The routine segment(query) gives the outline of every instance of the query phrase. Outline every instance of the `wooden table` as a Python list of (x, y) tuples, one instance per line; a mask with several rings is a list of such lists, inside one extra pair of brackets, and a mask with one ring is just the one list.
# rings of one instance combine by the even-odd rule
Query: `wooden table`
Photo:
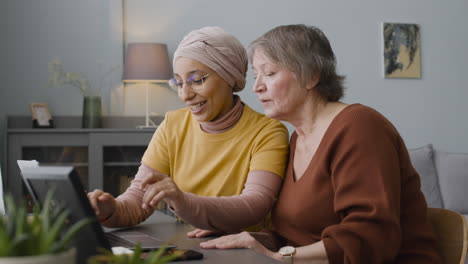
[(185, 234), (195, 228), (190, 225), (177, 222), (175, 218), (162, 213), (156, 210), (155, 213), (144, 222), (135, 227), (130, 228), (133, 230), (153, 235), (158, 238), (176, 245), (179, 249), (192, 249), (203, 253), (205, 257), (201, 260), (179, 261), (174, 263), (185, 263), (189, 264), (204, 263), (229, 264), (250, 263), (260, 264), (267, 263), (281, 263), (269, 257), (257, 253), (249, 249), (232, 249), (228, 250), (208, 249), (200, 249), (199, 243), (210, 239), (208, 238), (188, 238)]

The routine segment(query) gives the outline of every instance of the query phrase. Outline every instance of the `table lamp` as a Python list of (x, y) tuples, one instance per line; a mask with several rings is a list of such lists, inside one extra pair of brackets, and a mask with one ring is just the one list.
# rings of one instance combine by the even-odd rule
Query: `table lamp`
[(166, 44), (156, 43), (129, 43), (127, 49), (125, 59), (123, 75), (122, 79), (124, 83), (145, 83), (146, 95), (146, 109), (145, 126), (139, 126), (139, 128), (147, 128), (156, 127), (155, 123), (149, 118), (149, 83), (167, 83), (170, 78), (172, 78), (172, 74), (170, 68), (168, 53)]

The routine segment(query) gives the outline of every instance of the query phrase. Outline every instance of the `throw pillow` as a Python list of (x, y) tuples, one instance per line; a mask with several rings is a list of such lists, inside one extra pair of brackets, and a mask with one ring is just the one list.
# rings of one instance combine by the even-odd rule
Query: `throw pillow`
[(443, 203), (439, 186), (438, 175), (434, 163), (433, 152), (433, 148), (431, 144), (421, 147), (413, 149), (409, 149), (409, 153), (411, 161), (414, 167), (418, 173), (420, 177), (421, 183), (421, 190), (425, 196), (428, 207), (437, 208), (443, 208)]
[(468, 185), (468, 153), (454, 153), (439, 151), (435, 151), (435, 155), (434, 157), (435, 163), (439, 177), (440, 189), (444, 199), (445, 208), (451, 210), (464, 214), (468, 214), (468, 201), (463, 197), (466, 197), (466, 189)]

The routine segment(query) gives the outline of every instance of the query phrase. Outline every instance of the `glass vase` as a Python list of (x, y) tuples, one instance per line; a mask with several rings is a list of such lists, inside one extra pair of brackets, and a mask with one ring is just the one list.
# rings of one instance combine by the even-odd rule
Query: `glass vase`
[(101, 128), (102, 126), (102, 100), (101, 96), (84, 96), (83, 107), (82, 124), (82, 128)]

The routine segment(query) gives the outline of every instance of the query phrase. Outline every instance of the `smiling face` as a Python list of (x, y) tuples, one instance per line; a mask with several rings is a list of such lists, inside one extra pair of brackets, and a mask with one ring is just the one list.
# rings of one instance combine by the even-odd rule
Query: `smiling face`
[(278, 120), (289, 121), (294, 118), (294, 116), (300, 107), (309, 96), (306, 88), (302, 87), (295, 74), (286, 68), (272, 62), (269, 58), (265, 56), (261, 49), (257, 48), (253, 54), (252, 65), (255, 78), (255, 83), (252, 90), (256, 93), (264, 108), (265, 115)]
[(189, 81), (178, 88), (178, 97), (189, 106), (193, 115), (198, 122), (205, 122), (214, 121), (231, 110), (233, 106), (233, 89), (217, 73), (205, 65), (195, 60), (183, 57), (181, 57), (176, 60), (174, 67), (174, 76), (178, 83)]

